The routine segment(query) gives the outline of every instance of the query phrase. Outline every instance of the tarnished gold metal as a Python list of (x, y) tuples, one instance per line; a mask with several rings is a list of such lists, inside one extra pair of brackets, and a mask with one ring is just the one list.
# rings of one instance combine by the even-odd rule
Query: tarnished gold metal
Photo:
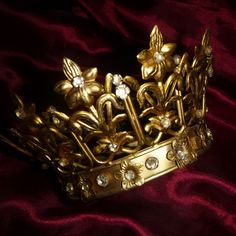
[(142, 65), (141, 69), (142, 79), (110, 73), (106, 75), (104, 85), (97, 81), (97, 68), (93, 68), (83, 71), (72, 59), (64, 58), (63, 63), (63, 69), (66, 79), (58, 82), (55, 87), (56, 92), (63, 95), (70, 111), (62, 112), (51, 106), (40, 115), (36, 114), (34, 104), (26, 105), (17, 95), (13, 95), (13, 100), (16, 106), (15, 114), (19, 122), (17, 127), (11, 128), (11, 138), (0, 135), (0, 140), (31, 158), (39, 161), (45, 166), (51, 167), (57, 174), (62, 185), (69, 198), (75, 199), (90, 200), (106, 196), (135, 187), (171, 171), (185, 166), (196, 160), (198, 155), (208, 147), (212, 140), (212, 134), (205, 124), (206, 104), (206, 89), (208, 78), (212, 76), (212, 50), (209, 44), (209, 34), (206, 30), (200, 45), (195, 47), (194, 58), (190, 61), (187, 52), (180, 55), (174, 55), (176, 44), (172, 43), (164, 43), (162, 34), (156, 25), (151, 32), (149, 48), (142, 51), (137, 55), (137, 59)]

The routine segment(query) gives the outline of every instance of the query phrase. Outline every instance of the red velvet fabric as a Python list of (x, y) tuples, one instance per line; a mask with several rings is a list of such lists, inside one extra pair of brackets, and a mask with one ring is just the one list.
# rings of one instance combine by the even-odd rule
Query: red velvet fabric
[(83, 69), (97, 65), (99, 72), (99, 79), (103, 78), (107, 72), (135, 75), (140, 74), (140, 65), (136, 60), (137, 53), (146, 48), (149, 42), (149, 34), (154, 24), (158, 25), (164, 35), (166, 42), (177, 42), (185, 50), (192, 53), (194, 45), (198, 43), (206, 28), (211, 29), (211, 41), (214, 52), (214, 78), (209, 81), (208, 98), (209, 111), (207, 119), (214, 136), (214, 142), (211, 149), (200, 158), (198, 162), (182, 170), (178, 170), (153, 181), (137, 189), (87, 204), (76, 202), (68, 202), (62, 196), (55, 177), (28, 162), (14, 151), (3, 148), (0, 149), (0, 235), (51, 235), (63, 236), (86, 235), (150, 235), (167, 236), (212, 235), (216, 236), (229, 235), (236, 235), (236, 156), (235, 152), (236, 122), (236, 98), (235, 94), (236, 82), (236, 33), (236, 12), (235, 1), (211, 0), (164, 0), (160, 1), (152, 0), (101, 0), (97, 1), (87, 0), (70, 1), (66, 0), (0, 0), (0, 93), (1, 131), (10, 126), (12, 119), (8, 91), (13, 90), (29, 101), (35, 101), (40, 110), (50, 103), (64, 106), (64, 102), (60, 96), (52, 93), (54, 84), (64, 78), (62, 71), (62, 57), (66, 56), (78, 62)]

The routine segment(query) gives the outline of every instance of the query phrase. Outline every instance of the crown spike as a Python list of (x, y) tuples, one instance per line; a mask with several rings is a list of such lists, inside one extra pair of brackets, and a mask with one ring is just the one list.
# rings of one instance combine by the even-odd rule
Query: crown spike
[(203, 35), (201, 43), (203, 47), (205, 47), (209, 45), (210, 38), (210, 34), (209, 29), (206, 29), (205, 33)]
[(155, 25), (152, 30), (150, 36), (150, 48), (158, 52), (160, 51), (163, 45), (163, 38), (162, 34), (159, 29), (157, 25)]

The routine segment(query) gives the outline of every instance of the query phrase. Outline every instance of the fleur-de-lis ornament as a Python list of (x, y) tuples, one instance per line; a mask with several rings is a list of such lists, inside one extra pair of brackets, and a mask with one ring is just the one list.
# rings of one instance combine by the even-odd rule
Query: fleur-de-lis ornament
[(174, 63), (173, 59), (171, 56), (174, 51), (176, 47), (176, 43), (170, 43), (164, 44), (163, 41), (163, 37), (157, 26), (155, 26), (152, 31), (150, 35), (150, 47), (151, 48), (142, 50), (137, 56), (138, 61), (142, 64), (141, 73), (142, 71), (142, 79), (147, 80), (154, 77), (157, 80), (162, 80), (166, 72), (171, 71), (169, 70), (173, 69)]
[(91, 68), (83, 72), (82, 72), (80, 68), (76, 63), (69, 59), (65, 57), (63, 60), (63, 71), (67, 78), (67, 80), (63, 80), (58, 82), (55, 87), (55, 90), (57, 93), (65, 95), (65, 99), (69, 108), (72, 109), (82, 104), (91, 107), (94, 101), (94, 96), (99, 96), (103, 91), (103, 87), (101, 83), (95, 82), (97, 75), (97, 68)]

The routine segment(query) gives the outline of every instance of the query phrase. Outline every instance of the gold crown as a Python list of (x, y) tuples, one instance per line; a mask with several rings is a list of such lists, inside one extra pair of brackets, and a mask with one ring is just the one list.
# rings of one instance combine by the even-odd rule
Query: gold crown
[(90, 200), (106, 196), (141, 185), (155, 178), (195, 161), (198, 155), (208, 147), (212, 140), (212, 136), (204, 121), (207, 110), (206, 103), (206, 89), (208, 78), (212, 76), (212, 49), (209, 43), (209, 34), (207, 30), (204, 34), (200, 45), (195, 47), (193, 60), (190, 61), (187, 53), (180, 55), (173, 55), (176, 47), (174, 43), (164, 44), (162, 34), (156, 25), (151, 32), (149, 49), (142, 50), (137, 56), (138, 61), (142, 64), (141, 71), (142, 77), (140, 81), (134, 77), (108, 73), (103, 84), (96, 81), (97, 69), (93, 68), (82, 71), (76, 63), (65, 57), (63, 61), (63, 69), (66, 79), (57, 83), (55, 87), (56, 92), (63, 95), (69, 108), (68, 112), (62, 112), (51, 106), (40, 115), (35, 114), (35, 104), (25, 105), (16, 94), (13, 99), (17, 107), (14, 113), (19, 121), (17, 127), (10, 129), (12, 139), (0, 135), (1, 140), (23, 153), (41, 162), (43, 168), (51, 167), (57, 174), (58, 178), (69, 198), (75, 199)]

